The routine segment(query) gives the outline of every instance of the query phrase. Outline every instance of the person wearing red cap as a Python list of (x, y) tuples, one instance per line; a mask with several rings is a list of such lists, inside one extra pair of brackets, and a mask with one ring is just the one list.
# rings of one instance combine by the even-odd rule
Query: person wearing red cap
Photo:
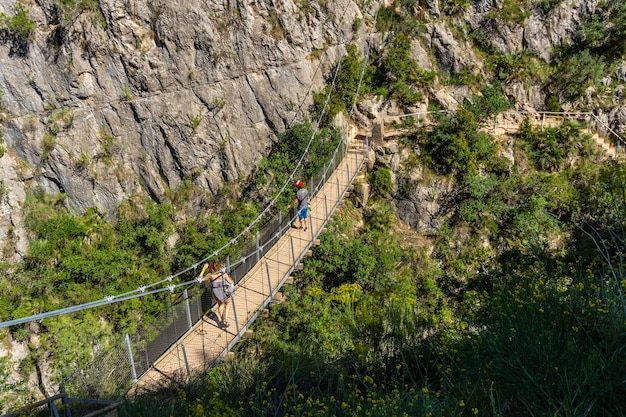
[(295, 199), (287, 207), (289, 210), (292, 206), (296, 206), (298, 211), (298, 215), (299, 225), (298, 229), (306, 231), (307, 230), (306, 221), (308, 213), (309, 199), (309, 195), (308, 190), (304, 188), (304, 184), (302, 180), (298, 180), (292, 184), (298, 189)]

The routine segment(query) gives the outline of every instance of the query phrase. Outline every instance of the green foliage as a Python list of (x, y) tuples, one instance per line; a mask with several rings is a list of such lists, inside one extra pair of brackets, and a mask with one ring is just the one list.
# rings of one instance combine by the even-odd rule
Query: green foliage
[(23, 41), (28, 41), (32, 38), (36, 25), (35, 21), (30, 18), (27, 8), (22, 3), (17, 3), (14, 7), (14, 17), (8, 17), (5, 13), (0, 13), (0, 29), (4, 28), (18, 37)]
[(590, 143), (592, 140), (589, 136), (580, 132), (581, 128), (578, 124), (568, 121), (559, 126), (533, 130), (527, 122), (523, 124), (520, 130), (520, 137), (529, 145), (529, 154), (537, 169), (553, 172), (563, 168), (565, 161), (569, 158), (584, 156), (589, 156), (591, 151)]
[[(615, 318), (622, 315), (612, 305), (616, 296), (603, 290), (597, 277), (585, 270), (586, 266), (573, 259), (562, 259), (544, 252), (535, 251), (535, 255), (526, 255), (515, 252), (504, 254), (500, 262), (501, 268), (490, 275), (487, 286), (482, 289), (472, 323), (479, 328), (487, 324), (486, 331), (471, 337), (458, 359), (465, 369), (457, 369), (458, 376), (472, 381), (472, 386), (482, 380), (491, 391), (499, 409), (506, 402), (514, 409), (534, 415), (553, 415), (559, 412), (572, 415), (586, 409), (592, 415), (611, 415), (617, 412), (624, 389), (615, 370), (623, 366), (622, 324)], [(480, 365), (471, 357), (480, 351)], [(487, 392), (482, 392), (482, 403), (488, 404)], [(458, 380), (458, 387), (466, 385)]]
[(410, 56), (411, 39), (404, 33), (395, 35), (381, 63), (382, 64), (381, 68), (384, 74), (393, 79), (399, 81), (404, 81), (408, 79), (411, 74), (417, 70), (417, 64)]
[(351, 110), (357, 99), (357, 88), (359, 88), (359, 97), (369, 94), (369, 86), (371, 82), (371, 72), (357, 46), (349, 43), (346, 47), (346, 55), (344, 55), (331, 74), (335, 74), (337, 67), (339, 69), (336, 76), (334, 89), (330, 97), (330, 101), (326, 103), (331, 86), (329, 85), (314, 95), (314, 105), (317, 120), (324, 110), (324, 117), (321, 122), (321, 126), (329, 126), (336, 115), (343, 112), (347, 113)]
[[(355, 283), (370, 291), (376, 291), (390, 288), (395, 281), (388, 281), (394, 274), (397, 263), (400, 259), (401, 253), (395, 244), (394, 238), (386, 233), (386, 228), (380, 226), (389, 223), (388, 218), (371, 230), (359, 236), (354, 236), (351, 240), (347, 236), (342, 238), (332, 237), (323, 241), (319, 249), (319, 260), (311, 263), (311, 276), (320, 277), (323, 288), (329, 288), (346, 283)], [(336, 236), (340, 233), (349, 233), (350, 223), (338, 223), (332, 236)], [(388, 216), (387, 206), (384, 205), (374, 210), (385, 210)], [(378, 214), (370, 214), (377, 217), (379, 223), (381, 218)]]
[(470, 0), (444, 0), (442, 3), (442, 9), (445, 13), (449, 15), (453, 15), (458, 14), (465, 11), (467, 7), (471, 4)]
[(188, 116), (192, 124), (192, 128), (194, 133), (196, 133), (199, 126), (202, 120), (202, 115), (200, 112), (196, 115), (190, 114)]
[(512, 107), (512, 102), (506, 96), (501, 85), (498, 83), (492, 86), (485, 85), (481, 90), (481, 95), (476, 95), (472, 96), (471, 100), (465, 103), (464, 106), (467, 110), (474, 114), (478, 121), (483, 121), (499, 113)]
[(94, 346), (109, 338), (114, 330), (111, 324), (105, 321), (95, 313), (94, 309), (81, 314), (80, 320), (68, 315), (58, 316), (45, 320), (46, 333), (41, 336), (41, 356), (48, 355), (54, 358), (57, 376), (62, 377), (69, 375), (76, 370), (76, 364), (87, 364), (93, 361), (95, 351)]
[(101, 155), (103, 159), (106, 164), (111, 164), (113, 155), (120, 151), (121, 147), (117, 138), (110, 135), (104, 133), (101, 137), (100, 144)]
[(512, 22), (517, 24), (522, 25), (527, 18), (531, 15), (530, 9), (531, 5), (530, 0), (504, 0), (498, 10), (497, 14), (501, 18), (506, 22)]
[(474, 134), (477, 126), (473, 114), (461, 109), (454, 118), (446, 115), (441, 117), (441, 121), (437, 125), (432, 132), (424, 132), (421, 136), (421, 142), (424, 153), (424, 157), (430, 164), (435, 171), (445, 175), (454, 173), (461, 176), (476, 170), (476, 164), (475, 155), (470, 148), (470, 143), (467, 136)]
[(585, 45), (598, 51), (609, 59), (621, 57), (626, 51), (626, 19), (626, 3), (616, 1), (614, 2), (607, 2), (600, 7), (596, 8), (587, 21), (583, 25), (583, 31)]
[(554, 95), (550, 95), (552, 96), (549, 96), (546, 102), (546, 110), (549, 112), (558, 112), (562, 111), (561, 104), (560, 104), (558, 96)]
[(542, 10), (545, 14), (547, 14), (555, 7), (563, 1), (561, 0), (540, 0), (537, 4)]
[(128, 102), (133, 100), (133, 95), (129, 88), (127, 86), (123, 86), (122, 89), (124, 96)]
[(78, 16), (85, 12), (89, 12), (94, 14), (94, 23), (104, 23), (104, 18), (101, 13), (99, 0), (57, 0), (57, 3), (63, 11), (64, 22), (69, 22), (73, 21)]
[[(51, 302), (45, 309), (50, 310), (69, 304), (81, 303), (87, 298), (101, 298), (101, 291), (118, 292), (136, 288), (143, 280), (156, 274), (165, 274), (168, 270), (166, 263), (167, 255), (166, 238), (172, 231), (172, 209), (166, 205), (149, 207), (147, 217), (142, 218), (135, 211), (132, 218), (121, 217), (114, 230), (105, 220), (102, 215), (94, 210), (88, 210), (82, 218), (71, 215), (62, 206), (52, 207), (48, 203), (31, 193), (27, 199), (28, 210), (25, 220), (27, 227), (36, 234), (24, 259), (24, 279), (35, 278), (30, 285), (32, 296)], [(49, 297), (55, 291), (65, 295), (61, 298)]]
[(387, 168), (381, 167), (376, 170), (374, 174), (373, 183), (373, 188), (376, 193), (381, 196), (384, 197), (390, 196), (393, 192), (395, 187), (392, 181), (392, 175), (391, 171)]
[(549, 73), (549, 68), (547, 64), (531, 53), (526, 50), (516, 54), (505, 54), (494, 52), (489, 55), (488, 61), (496, 79), (501, 82), (507, 84), (515, 82), (522, 82), (526, 85), (540, 84), (544, 82)]
[(578, 177), (581, 186), (585, 191), (588, 197), (587, 202), (589, 209), (595, 215), (591, 218), (594, 223), (603, 225), (603, 228), (608, 229), (616, 233), (622, 233), (626, 228), (626, 166), (623, 162), (609, 165), (593, 166), (594, 169), (589, 169), (582, 172)]
[(16, 399), (20, 393), (21, 394), (25, 392), (25, 384), (22, 382), (14, 382), (11, 377), (10, 361), (8, 356), (0, 356), (0, 410), (6, 410), (6, 407), (18, 408), (22, 403), (11, 398), (12, 395)]
[(469, 86), (471, 88), (480, 84), (483, 80), (483, 76), (472, 68), (470, 67), (464, 67), (458, 73), (454, 73), (450, 75), (448, 82), (453, 85), (465, 86)]
[[(306, 180), (315, 175), (319, 175), (336, 149), (341, 139), (341, 132), (337, 129), (319, 129), (315, 131), (309, 121), (305, 121), (280, 134), (279, 139), (267, 158), (263, 158), (253, 176), (257, 187), (262, 188), (264, 194), (271, 195), (279, 190), (285, 182), (309, 145), (308, 153), (302, 161), (301, 169), (295, 174)], [(286, 201), (294, 197), (283, 194), (283, 197)]]
[[(51, 196), (40, 190), (27, 192), (24, 221), (32, 239), (22, 262), (13, 266), (9, 273), (0, 312), (5, 319), (18, 318), (100, 299), (107, 295), (123, 293), (169, 274), (170, 250), (166, 242), (173, 231), (173, 208), (166, 204), (158, 205), (151, 203), (142, 208), (130, 203), (121, 206), (116, 225), (109, 224), (102, 214), (90, 208), (81, 216), (74, 215), (65, 208), (63, 195)], [(156, 297), (147, 297), (140, 303), (122, 303), (113, 308), (100, 308), (42, 320), (40, 333), (41, 347), (37, 349), (32, 348), (24, 363), (30, 363), (48, 355), (53, 357), (53, 374), (60, 379), (77, 366), (84, 366), (93, 359), (95, 344), (105, 349), (110, 334), (121, 329), (132, 334), (140, 323), (147, 325), (155, 311), (160, 311), (161, 301)], [(20, 338), (20, 328), (14, 328), (14, 336)]]
[(394, 8), (392, 7), (381, 7), (378, 12), (376, 23), (376, 27), (377, 31), (382, 32), (387, 32), (391, 31), (395, 24), (398, 17)]
[(56, 135), (54, 132), (48, 131), (44, 133), (44, 134), (41, 140), (41, 145), (42, 149), (41, 158), (42, 162), (47, 161), (48, 156), (54, 149), (56, 145)]
[(389, 7), (381, 7), (378, 11), (376, 22), (376, 29), (380, 32), (401, 32), (409, 36), (413, 36), (419, 33), (423, 29), (413, 15), (414, 5), (416, 3), (412, 0), (400, 0), (389, 5)]
[(491, 236), (494, 242), (506, 242), (513, 245), (542, 245), (563, 238), (563, 221), (567, 222), (581, 203), (580, 193), (570, 182), (569, 176), (565, 173), (560, 175), (538, 174), (522, 179), (518, 177), (499, 177), (495, 175), (481, 176), (468, 176), (465, 180), (467, 197), (459, 204), (458, 219)]
[(408, 107), (415, 104), (422, 99), (422, 93), (416, 88), (423, 88), (434, 79), (435, 75), (433, 72), (426, 71), (419, 69), (415, 60), (411, 58), (410, 52), (411, 46), (411, 39), (404, 33), (396, 33), (386, 51), (380, 61), (376, 82), (384, 89), (388, 92), (390, 97), (394, 99), (403, 107)]
[(556, 59), (557, 64), (553, 75), (550, 81), (550, 90), (554, 92), (559, 98), (560, 102), (572, 101), (584, 95), (586, 88), (597, 83), (606, 72), (604, 60), (601, 56), (594, 55), (586, 49), (573, 54), (568, 51), (564, 51)]

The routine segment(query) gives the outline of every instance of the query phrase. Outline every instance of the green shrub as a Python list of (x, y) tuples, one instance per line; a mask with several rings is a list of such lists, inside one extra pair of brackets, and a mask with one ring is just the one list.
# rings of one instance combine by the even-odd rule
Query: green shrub
[(0, 28), (3, 27), (15, 34), (22, 40), (26, 41), (30, 40), (34, 32), (36, 25), (35, 21), (29, 17), (29, 12), (23, 4), (17, 3), (14, 7), (14, 16), (10, 18), (5, 13), (0, 13)]
[(550, 90), (559, 97), (559, 102), (572, 101), (581, 97), (584, 93), (587, 87), (595, 85), (606, 72), (605, 65), (603, 57), (594, 55), (588, 50), (584, 50), (573, 54), (566, 50), (556, 59), (557, 64), (554, 73), (550, 81)]
[(626, 35), (626, 4), (623, 2), (605, 2), (602, 7), (598, 7), (594, 11), (583, 24), (582, 32), (584, 36), (584, 43), (586, 47), (591, 48), (598, 51), (609, 60), (621, 57), (626, 50), (626, 45), (624, 42)]
[(537, 169), (553, 172), (562, 168), (566, 158), (578, 155), (582, 152), (586, 152), (585, 140), (589, 140), (585, 136), (581, 135), (580, 126), (571, 122), (566, 122), (558, 127), (549, 127), (542, 129), (530, 130), (526, 126), (521, 132), (521, 136), (527, 143), (529, 147), (529, 154)]
[(375, 192), (379, 195), (384, 197), (389, 196), (393, 193), (394, 189), (394, 185), (392, 182), (392, 177), (391, 170), (387, 168), (381, 167), (375, 171), (373, 181), (373, 188)]
[(511, 108), (512, 102), (506, 96), (500, 84), (498, 83), (492, 86), (485, 85), (481, 90), (481, 95), (473, 95), (471, 100), (465, 102), (464, 107), (476, 116), (478, 121), (484, 121), (500, 112)]
[(463, 12), (467, 9), (471, 3), (470, 0), (443, 0), (442, 5), (442, 9), (446, 14), (450, 15), (454, 15)]
[(504, 0), (500, 8), (499, 7), (498, 15), (506, 22), (512, 22), (517, 24), (521, 26), (524, 22), (531, 14), (530, 10), (524, 10), (531, 7), (530, 0), (524, 0), (520, 1), (518, 0)]
[[(316, 120), (320, 117), (322, 110), (326, 109), (321, 125), (322, 127), (329, 126), (336, 115), (341, 112), (349, 112), (357, 99), (369, 93), (371, 82), (371, 71), (366, 64), (365, 59), (354, 44), (348, 44), (346, 47), (346, 53), (337, 65), (338, 70), (335, 81), (335, 88), (330, 97), (330, 101), (325, 108), (328, 95), (331, 85), (314, 94), (314, 108)], [(359, 97), (357, 97), (357, 88), (358, 90)], [(334, 69), (331, 74), (335, 73)]]
[(546, 110), (550, 112), (560, 112), (562, 109), (558, 96), (554, 95), (552, 95), (547, 98), (546, 105)]
[(476, 171), (475, 153), (470, 148), (471, 137), (476, 131), (476, 121), (472, 113), (460, 108), (456, 115), (452, 117), (445, 115), (440, 117), (440, 121), (432, 132), (423, 132), (420, 139), (420, 143), (424, 152), (423, 156), (436, 172), (444, 175), (453, 174), (461, 176)]
[(413, 36), (423, 31), (423, 26), (414, 16), (414, 6), (415, 2), (412, 0), (401, 0), (399, 5), (395, 3), (385, 7), (380, 7), (378, 11), (376, 22), (376, 29), (380, 32), (401, 32), (409, 36)]

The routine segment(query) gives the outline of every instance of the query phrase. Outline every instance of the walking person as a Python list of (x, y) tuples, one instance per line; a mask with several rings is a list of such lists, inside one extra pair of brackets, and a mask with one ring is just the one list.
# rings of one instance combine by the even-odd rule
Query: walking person
[[(227, 327), (230, 325), (227, 320), (232, 293), (234, 289), (234, 285), (232, 280), (228, 273), (227, 274), (219, 261), (212, 261), (208, 263), (205, 263), (199, 277), (200, 282), (211, 281), (211, 288), (217, 304), (217, 309), (216, 313), (221, 323), (221, 327)], [(204, 276), (204, 272), (208, 270), (208, 274)]]
[(306, 231), (307, 229), (306, 219), (307, 219), (309, 204), (309, 195), (308, 190), (304, 187), (304, 183), (301, 179), (297, 181), (292, 184), (298, 189), (295, 199), (287, 207), (289, 210), (292, 206), (296, 206), (298, 211), (298, 217), (299, 225), (298, 229)]

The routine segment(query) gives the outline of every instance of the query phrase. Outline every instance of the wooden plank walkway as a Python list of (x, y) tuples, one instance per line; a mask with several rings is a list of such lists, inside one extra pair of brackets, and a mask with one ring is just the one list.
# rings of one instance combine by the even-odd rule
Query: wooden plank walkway
[(350, 140), (347, 154), (319, 191), (312, 195), (308, 231), (290, 228), (277, 242), (242, 279), (237, 286), (233, 296), (228, 317), (230, 328), (219, 328), (212, 311), (203, 317), (175, 344), (153, 364), (149, 370), (139, 377), (128, 394), (139, 393), (169, 385), (174, 381), (186, 381), (190, 376), (202, 373), (221, 360), (231, 360), (233, 355), (229, 352), (237, 342), (251, 333), (247, 330), (253, 322), (276, 296), (282, 286), (304, 257), (324, 228), (328, 220), (341, 201), (364, 162), (366, 146), (362, 138)]

